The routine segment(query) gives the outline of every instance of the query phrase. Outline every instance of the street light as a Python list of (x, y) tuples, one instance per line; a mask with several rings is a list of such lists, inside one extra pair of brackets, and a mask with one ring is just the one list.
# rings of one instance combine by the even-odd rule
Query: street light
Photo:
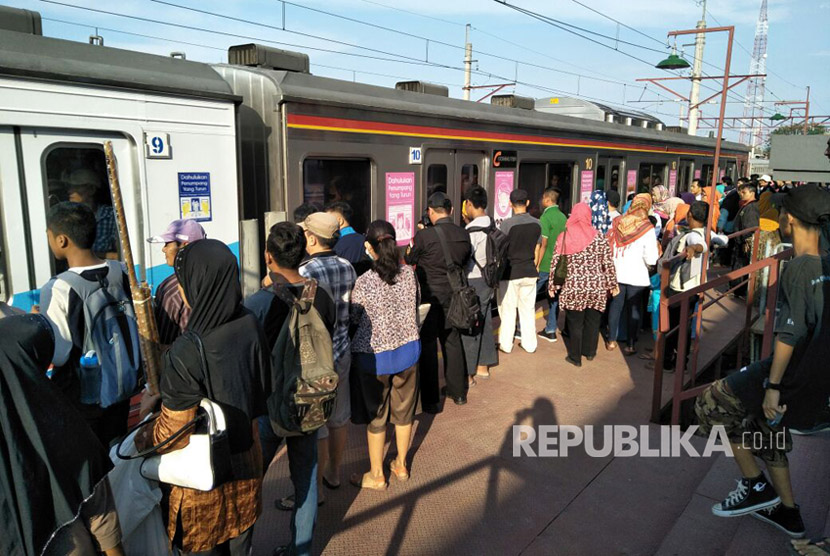
[(671, 54), (665, 59), (661, 61), (655, 66), (657, 69), (670, 70), (688, 69), (691, 65), (683, 58), (677, 55), (673, 48)]
[(785, 116), (780, 113), (776, 112), (773, 116), (769, 117), (770, 121), (782, 121), (787, 119)]

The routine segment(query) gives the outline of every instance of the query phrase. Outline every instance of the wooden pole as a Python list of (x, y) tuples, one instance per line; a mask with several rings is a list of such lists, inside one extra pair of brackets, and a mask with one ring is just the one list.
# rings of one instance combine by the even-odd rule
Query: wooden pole
[(158, 379), (161, 366), (158, 331), (152, 306), (152, 297), (150, 289), (145, 282), (139, 284), (136, 273), (121, 192), (116, 163), (111, 141), (105, 141), (104, 145), (110, 189), (119, 232), (119, 238), (126, 268), (138, 325), (139, 339), (144, 365), (148, 390), (153, 395), (158, 394)]

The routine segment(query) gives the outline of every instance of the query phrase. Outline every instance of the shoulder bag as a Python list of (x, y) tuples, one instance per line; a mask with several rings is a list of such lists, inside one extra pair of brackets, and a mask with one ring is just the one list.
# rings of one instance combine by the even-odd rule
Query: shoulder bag
[(468, 284), (463, 268), (452, 261), (441, 225), (434, 227), (443, 252), (447, 269), (447, 275), (452, 291), (452, 295), (446, 319), (448, 325), (461, 330), (468, 330), (476, 327), (480, 320), (482, 315), (480, 304), (475, 288)]
[(564, 254), (567, 229), (563, 232), (562, 253), (560, 255), (553, 273), (553, 284), (556, 286), (563, 286), (566, 281), (568, 273), (568, 255)]

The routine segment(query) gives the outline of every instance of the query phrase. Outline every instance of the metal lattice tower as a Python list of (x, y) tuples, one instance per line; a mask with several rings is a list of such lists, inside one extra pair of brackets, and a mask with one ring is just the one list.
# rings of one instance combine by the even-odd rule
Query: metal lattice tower
[[(739, 142), (755, 147), (761, 144), (763, 129), (763, 123), (761, 119), (763, 115), (763, 104), (765, 93), (765, 77), (754, 77), (749, 80), (745, 100), (743, 117), (745, 118), (739, 138)], [(768, 30), (767, 0), (762, 0), (759, 17), (757, 21), (753, 53), (750, 65), (749, 74), (765, 74)]]

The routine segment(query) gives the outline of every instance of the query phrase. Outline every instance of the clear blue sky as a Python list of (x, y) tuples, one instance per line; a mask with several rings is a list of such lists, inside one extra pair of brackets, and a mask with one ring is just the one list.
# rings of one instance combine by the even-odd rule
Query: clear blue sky
[[(226, 47), (237, 43), (275, 41), (274, 46), (308, 52), (314, 74), (387, 86), (403, 79), (419, 79), (449, 85), (451, 97), (462, 96), (464, 24), (473, 25), (474, 86), (516, 80), (515, 93), (535, 97), (580, 95), (651, 112), (670, 125), (677, 125), (680, 105), (651, 85), (646, 91), (635, 79), (665, 75), (651, 66), (665, 57), (666, 34), (668, 30), (693, 28), (702, 14), (699, 1), (689, 0), (508, 0), (510, 3), (572, 25), (658, 51), (619, 42), (617, 48), (643, 60), (636, 60), (506, 7), (493, 0), (421, 0), (415, 3), (398, 0), (297, 0), (286, 4), (283, 32), (283, 3), (278, 0), (121, 0), (117, 2), (87, 0), (0, 0), (4, 4), (40, 11), (44, 19), (44, 35), (86, 42), (97, 26), (107, 45), (162, 54), (185, 50), (188, 59), (209, 62), (226, 61)], [(806, 86), (811, 85), (811, 114), (830, 114), (830, 0), (769, 0), (766, 114), (771, 116), (775, 100), (803, 100)], [(738, 44), (734, 46), (732, 73), (748, 73), (760, 0), (708, 0), (707, 25), (735, 25)], [(726, 46), (725, 34), (708, 34), (706, 44), (704, 73), (722, 75)], [(733, 88), (726, 115), (742, 116), (745, 84)], [(151, 22), (69, 7), (73, 5), (155, 20)], [(692, 36), (677, 41), (690, 60), (693, 54)], [(306, 9), (322, 10), (378, 26), (372, 27)], [(717, 116), (717, 105), (705, 106), (704, 116)], [(682, 93), (688, 94), (688, 82), (674, 82)], [(203, 29), (199, 30), (164, 25), (161, 21)], [(224, 17), (195, 12), (178, 6), (213, 12)], [(635, 30), (621, 26), (596, 12), (612, 17)], [(588, 35), (607, 44), (615, 41)], [(474, 99), (487, 93), (473, 90)]]

